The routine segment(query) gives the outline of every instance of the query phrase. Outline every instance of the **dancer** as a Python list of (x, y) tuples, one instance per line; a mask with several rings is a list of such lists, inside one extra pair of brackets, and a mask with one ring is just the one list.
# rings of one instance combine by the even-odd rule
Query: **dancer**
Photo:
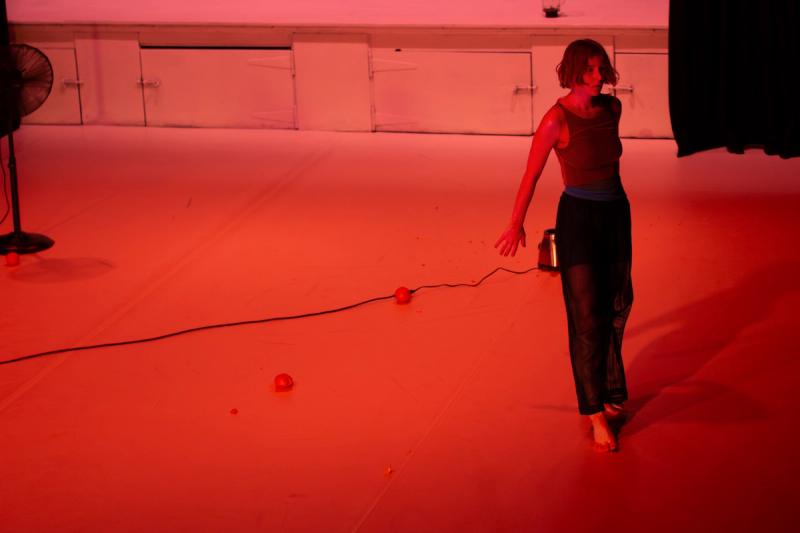
[(502, 256), (514, 256), (520, 243), (527, 246), (523, 223), (537, 183), (551, 150), (556, 150), (565, 187), (558, 206), (556, 225), (556, 248), (568, 323), (569, 349), (580, 414), (589, 417), (593, 429), (594, 445), (598, 451), (618, 451), (618, 441), (608, 422), (624, 416), (623, 403), (628, 397), (621, 352), (623, 333), (633, 299), (631, 276), (631, 231), (630, 208), (619, 174), (619, 159), (623, 151), (618, 132), (621, 104), (618, 98), (600, 93), (604, 82), (615, 86), (619, 77), (601, 44), (589, 39), (581, 39), (569, 44), (556, 70), (561, 87), (571, 89), (544, 116), (533, 138), (526, 170), (522, 178), (509, 225), (495, 244)]

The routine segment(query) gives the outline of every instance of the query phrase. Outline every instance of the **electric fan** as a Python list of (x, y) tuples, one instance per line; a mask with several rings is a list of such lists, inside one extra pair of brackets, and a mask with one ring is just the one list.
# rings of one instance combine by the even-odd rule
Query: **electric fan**
[(16, 163), (13, 139), (13, 132), (20, 127), (22, 117), (31, 113), (41, 106), (50, 93), (53, 82), (53, 71), (49, 60), (40, 50), (20, 43), (0, 47), (0, 137), (8, 135), (9, 156), (8, 163), (10, 178), (13, 221), (13, 232), (0, 236), (0, 256), (10, 253), (29, 254), (50, 248), (55, 242), (48, 237), (40, 234), (22, 232), (21, 228)]

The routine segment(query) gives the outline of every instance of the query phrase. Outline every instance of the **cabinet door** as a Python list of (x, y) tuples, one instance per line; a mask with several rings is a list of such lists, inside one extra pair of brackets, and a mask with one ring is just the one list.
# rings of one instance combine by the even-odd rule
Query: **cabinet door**
[(295, 129), (294, 87), (290, 50), (226, 49), (173, 49), (154, 48), (141, 50), (146, 121), (148, 126), (181, 126)]
[(135, 125), (144, 125), (144, 112), (142, 98), (140, 61), (138, 35), (134, 33), (100, 32), (77, 33), (75, 37), (76, 58), (81, 82), (81, 101), (84, 124)]
[(530, 134), (532, 130), (531, 56), (529, 52), (508, 53), (375, 49), (372, 62), (374, 87), (375, 127), (378, 131), (514, 134)]
[(24, 124), (70, 124), (75, 125), (81, 123), (80, 98), (76, 67), (75, 51), (71, 48), (56, 48), (36, 47), (48, 57), (53, 69), (53, 86), (49, 95), (43, 104), (34, 112), (22, 119)]
[(299, 129), (347, 131), (372, 131), (367, 37), (362, 35), (299, 34), (294, 36), (293, 47), (297, 76), (296, 81)]
[(661, 54), (616, 53), (616, 68), (620, 74), (620, 79), (615, 93), (622, 103), (623, 109), (620, 125), (620, 135), (624, 137), (647, 138), (672, 138), (668, 99), (668, 55)]

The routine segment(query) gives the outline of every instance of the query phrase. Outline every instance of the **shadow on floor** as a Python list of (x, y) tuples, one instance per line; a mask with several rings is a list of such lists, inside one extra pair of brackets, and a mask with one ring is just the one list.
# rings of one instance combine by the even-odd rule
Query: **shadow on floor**
[(24, 257), (23, 264), (13, 270), (10, 274), (12, 280), (29, 283), (61, 283), (95, 278), (105, 275), (114, 269), (114, 265), (106, 260), (91, 258), (77, 258), (43, 259), (35, 255)]
[[(654, 327), (674, 326), (671, 330), (645, 346), (626, 370), (628, 381), (632, 387), (630, 400), (626, 403), (630, 413), (623, 432), (628, 436), (665, 419), (719, 424), (748, 420), (759, 420), (766, 416), (764, 408), (755, 400), (723, 384), (710, 382), (697, 377), (698, 373), (728, 347), (743, 330), (767, 318), (777, 300), (783, 295), (800, 290), (800, 261), (766, 266), (750, 272), (735, 286), (681, 307), (628, 330), (625, 334), (636, 335)], [(757, 360), (762, 354), (753, 354), (754, 358), (742, 360), (737, 358), (736, 364), (757, 372), (759, 365), (764, 365), (763, 359)], [(698, 405), (714, 400), (712, 409), (695, 409)]]

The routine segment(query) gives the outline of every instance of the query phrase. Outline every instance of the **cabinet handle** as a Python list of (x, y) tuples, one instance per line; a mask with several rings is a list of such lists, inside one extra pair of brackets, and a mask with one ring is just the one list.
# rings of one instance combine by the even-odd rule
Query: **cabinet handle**
[(628, 86), (620, 86), (612, 87), (612, 91), (616, 94), (618, 92), (624, 92), (633, 93), (635, 88), (631, 85)]
[(156, 88), (160, 87), (160, 81), (156, 80), (147, 80), (141, 79), (137, 81), (137, 83), (144, 88), (150, 87), (152, 88)]
[(84, 82), (80, 80), (72, 79), (63, 79), (61, 83), (65, 86), (72, 87), (78, 87), (84, 84)]
[(526, 86), (520, 85), (516, 85), (514, 89), (514, 93), (517, 94), (523, 92), (533, 92), (537, 90), (539, 86), (535, 85), (530, 85)]

